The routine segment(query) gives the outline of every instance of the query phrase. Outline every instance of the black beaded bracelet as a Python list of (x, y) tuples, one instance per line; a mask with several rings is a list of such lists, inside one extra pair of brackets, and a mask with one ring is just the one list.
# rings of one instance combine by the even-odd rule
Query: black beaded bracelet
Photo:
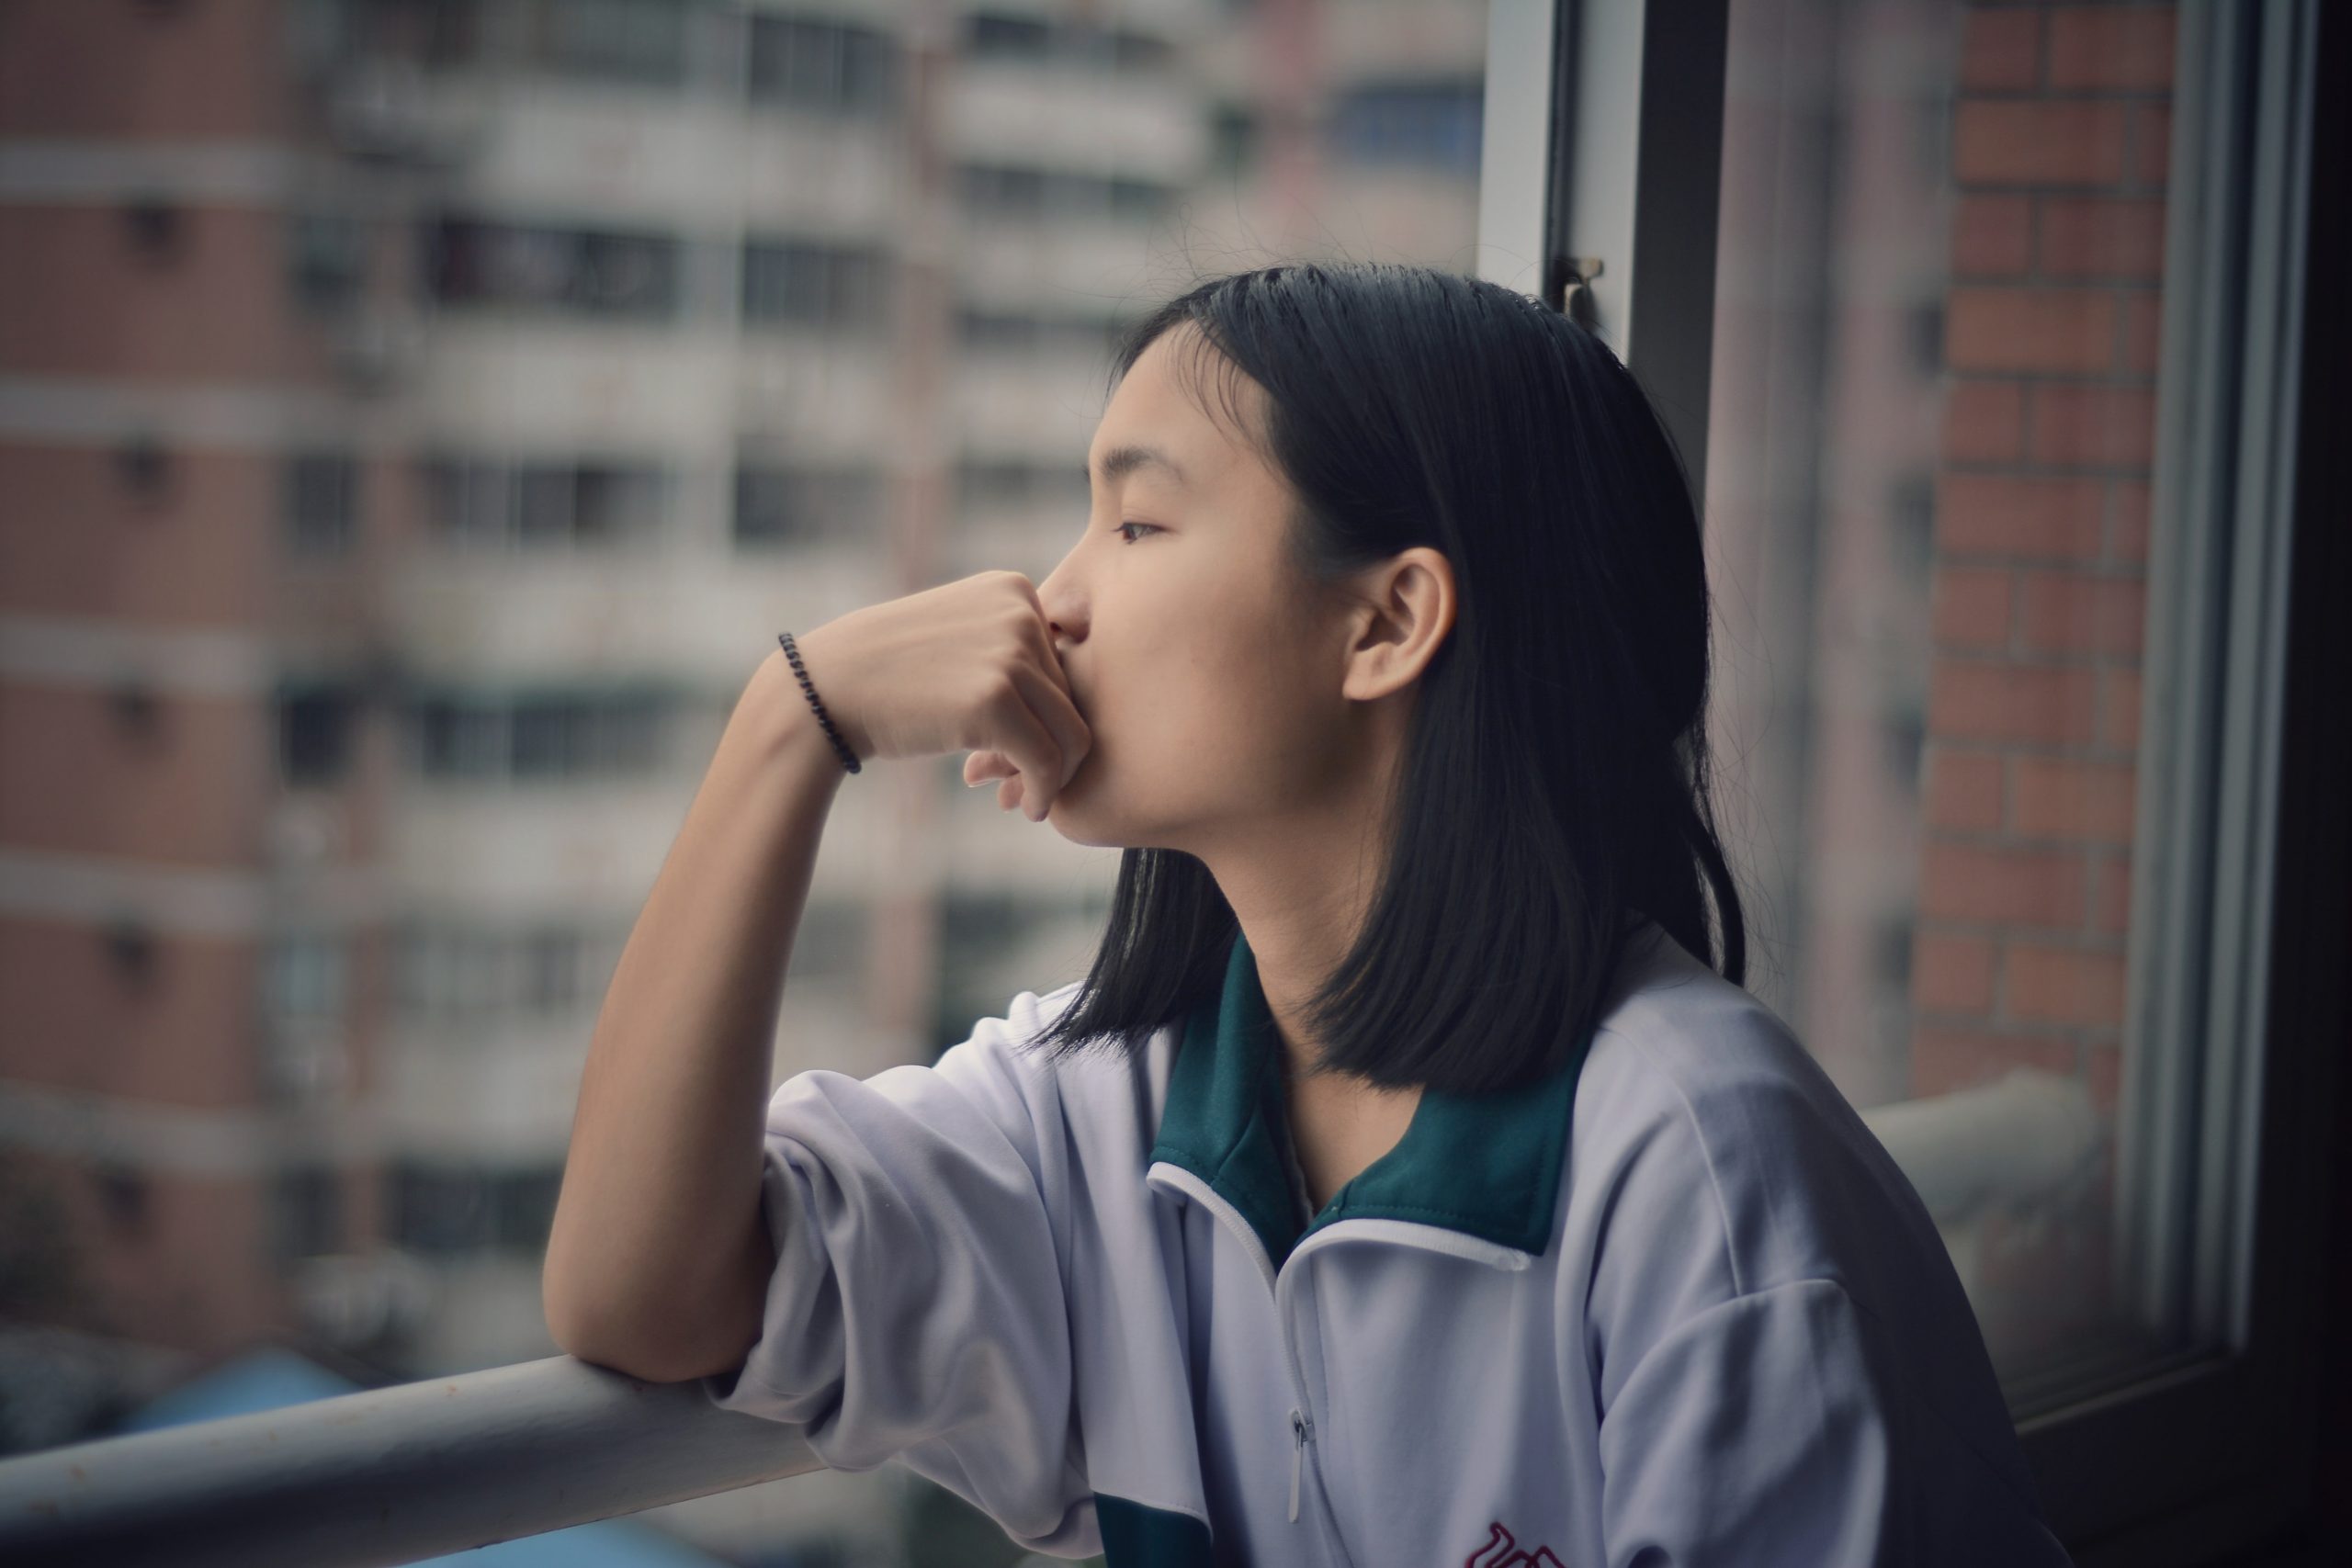
[(854, 774), (861, 771), (861, 762), (838, 733), (824, 708), (803, 665), (790, 631), (779, 633), (780, 644), (825, 733), (840, 755), (848, 773)]

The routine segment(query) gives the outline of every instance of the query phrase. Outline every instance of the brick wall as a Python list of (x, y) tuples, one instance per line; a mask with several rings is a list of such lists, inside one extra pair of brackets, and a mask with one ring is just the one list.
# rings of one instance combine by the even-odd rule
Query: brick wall
[[(1955, 197), (1945, 344), (1949, 381), (1930, 579), (1933, 654), (1926, 747), (1919, 920), (1914, 957), (1914, 1093), (1947, 1093), (2027, 1064), (2078, 1077), (2110, 1118), (2120, 1084), (2170, 90), (2176, 17), (2171, 5), (1985, 5), (1966, 6), (1951, 145)], [(2095, 1316), (2106, 1288), (2111, 1160), (2077, 1210), (2029, 1231), (1996, 1218), (1984, 1239), (1986, 1337), (2007, 1354), (2030, 1355)]]

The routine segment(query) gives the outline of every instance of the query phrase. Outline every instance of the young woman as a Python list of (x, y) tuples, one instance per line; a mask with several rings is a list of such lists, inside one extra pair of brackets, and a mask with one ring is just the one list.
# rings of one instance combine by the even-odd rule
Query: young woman
[[(836, 1469), (898, 1461), (967, 1497), (1029, 1549), (1129, 1565), (1246, 1563), (1380, 1568), (2060, 1563), (1963, 1290), (1917, 1193), (1782, 1022), (1742, 987), (1745, 929), (1707, 802), (1708, 603), (1698, 522), (1679, 461), (1636, 382), (1592, 335), (1514, 290), (1421, 267), (1289, 265), (1211, 279), (1143, 320), (1122, 344), (1089, 459), (1093, 501), (1083, 532), (1044, 583), (993, 571), (840, 616), (779, 649), (752, 679), (619, 965), (593, 1046), (547, 1266), (549, 1324), (571, 1352), (651, 1379), (698, 1379), (717, 1404), (796, 1425)], [(756, 1119), (781, 974), (832, 793), (862, 760), (969, 750), (964, 775), (1074, 841), (1123, 851), (1111, 926), (1085, 981), (1017, 996), (932, 1065), (792, 1076)]]

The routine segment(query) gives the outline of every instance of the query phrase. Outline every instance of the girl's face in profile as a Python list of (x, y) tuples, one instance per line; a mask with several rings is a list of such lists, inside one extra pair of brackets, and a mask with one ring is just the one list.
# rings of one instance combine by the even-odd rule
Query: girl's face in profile
[[(1255, 450), (1196, 404), (1178, 378), (1179, 355), (1195, 361), (1212, 407), (1219, 406), (1214, 375), (1233, 373), (1191, 326), (1180, 326), (1148, 345), (1115, 389), (1086, 455), (1092, 501), (1084, 533), (1038, 589), (1075, 705), (1091, 730), (1091, 748), (1046, 818), (1070, 840), (1092, 845), (1182, 849), (1198, 854), (1259, 836), (1269, 823), (1316, 812), (1362, 764), (1363, 734), (1341, 691), (1352, 618), (1317, 609), (1282, 552), (1293, 491)], [(1264, 413), (1263, 389), (1233, 374), (1238, 400), (1254, 423)]]

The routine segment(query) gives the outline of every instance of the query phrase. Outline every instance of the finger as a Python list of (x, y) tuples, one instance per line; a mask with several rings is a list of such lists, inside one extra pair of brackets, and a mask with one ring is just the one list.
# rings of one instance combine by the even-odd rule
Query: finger
[(1085, 738), (1084, 727), (1067, 694), (1040, 669), (1017, 660), (1008, 670), (1017, 699), (1001, 719), (1005, 728), (999, 744), (1023, 775), (1028, 817), (1043, 821), (1078, 758), (1082, 759)]
[(992, 698), (981, 718), (997, 749), (1010, 760), (1024, 785), (1023, 795), (1031, 818), (1035, 820), (1051, 801), (1046, 786), (1059, 773), (1060, 761), (1052, 734), (1029, 704), (1046, 683), (1043, 676), (1017, 665), (1008, 671), (1008, 685)]
[(1003, 781), (1000, 785), (998, 794), (1000, 809), (1012, 809), (1019, 806), (1023, 794), (1023, 780), (1016, 773)]
[(1013, 771), (1012, 762), (1000, 751), (985, 749), (972, 751), (966, 761), (962, 774), (967, 786), (974, 787), (992, 780), (1008, 776)]
[(1051, 697), (1040, 712), (1062, 749), (1064, 767), (1055, 781), (1056, 794), (1069, 784), (1091, 749), (1091, 727), (1076, 707), (1073, 691), (1049, 634), (1043, 640), (1043, 670), (1050, 682)]
[[(1046, 786), (1046, 809), (1079, 768), (1091, 746), (1091, 732), (1066, 688), (1060, 683), (1058, 668), (1038, 671), (1017, 663), (1012, 668), (1013, 677), (1035, 716), (1049, 734), (1057, 754), (1055, 767), (1035, 772), (1036, 778)], [(1023, 772), (1034, 771), (1024, 763)]]

